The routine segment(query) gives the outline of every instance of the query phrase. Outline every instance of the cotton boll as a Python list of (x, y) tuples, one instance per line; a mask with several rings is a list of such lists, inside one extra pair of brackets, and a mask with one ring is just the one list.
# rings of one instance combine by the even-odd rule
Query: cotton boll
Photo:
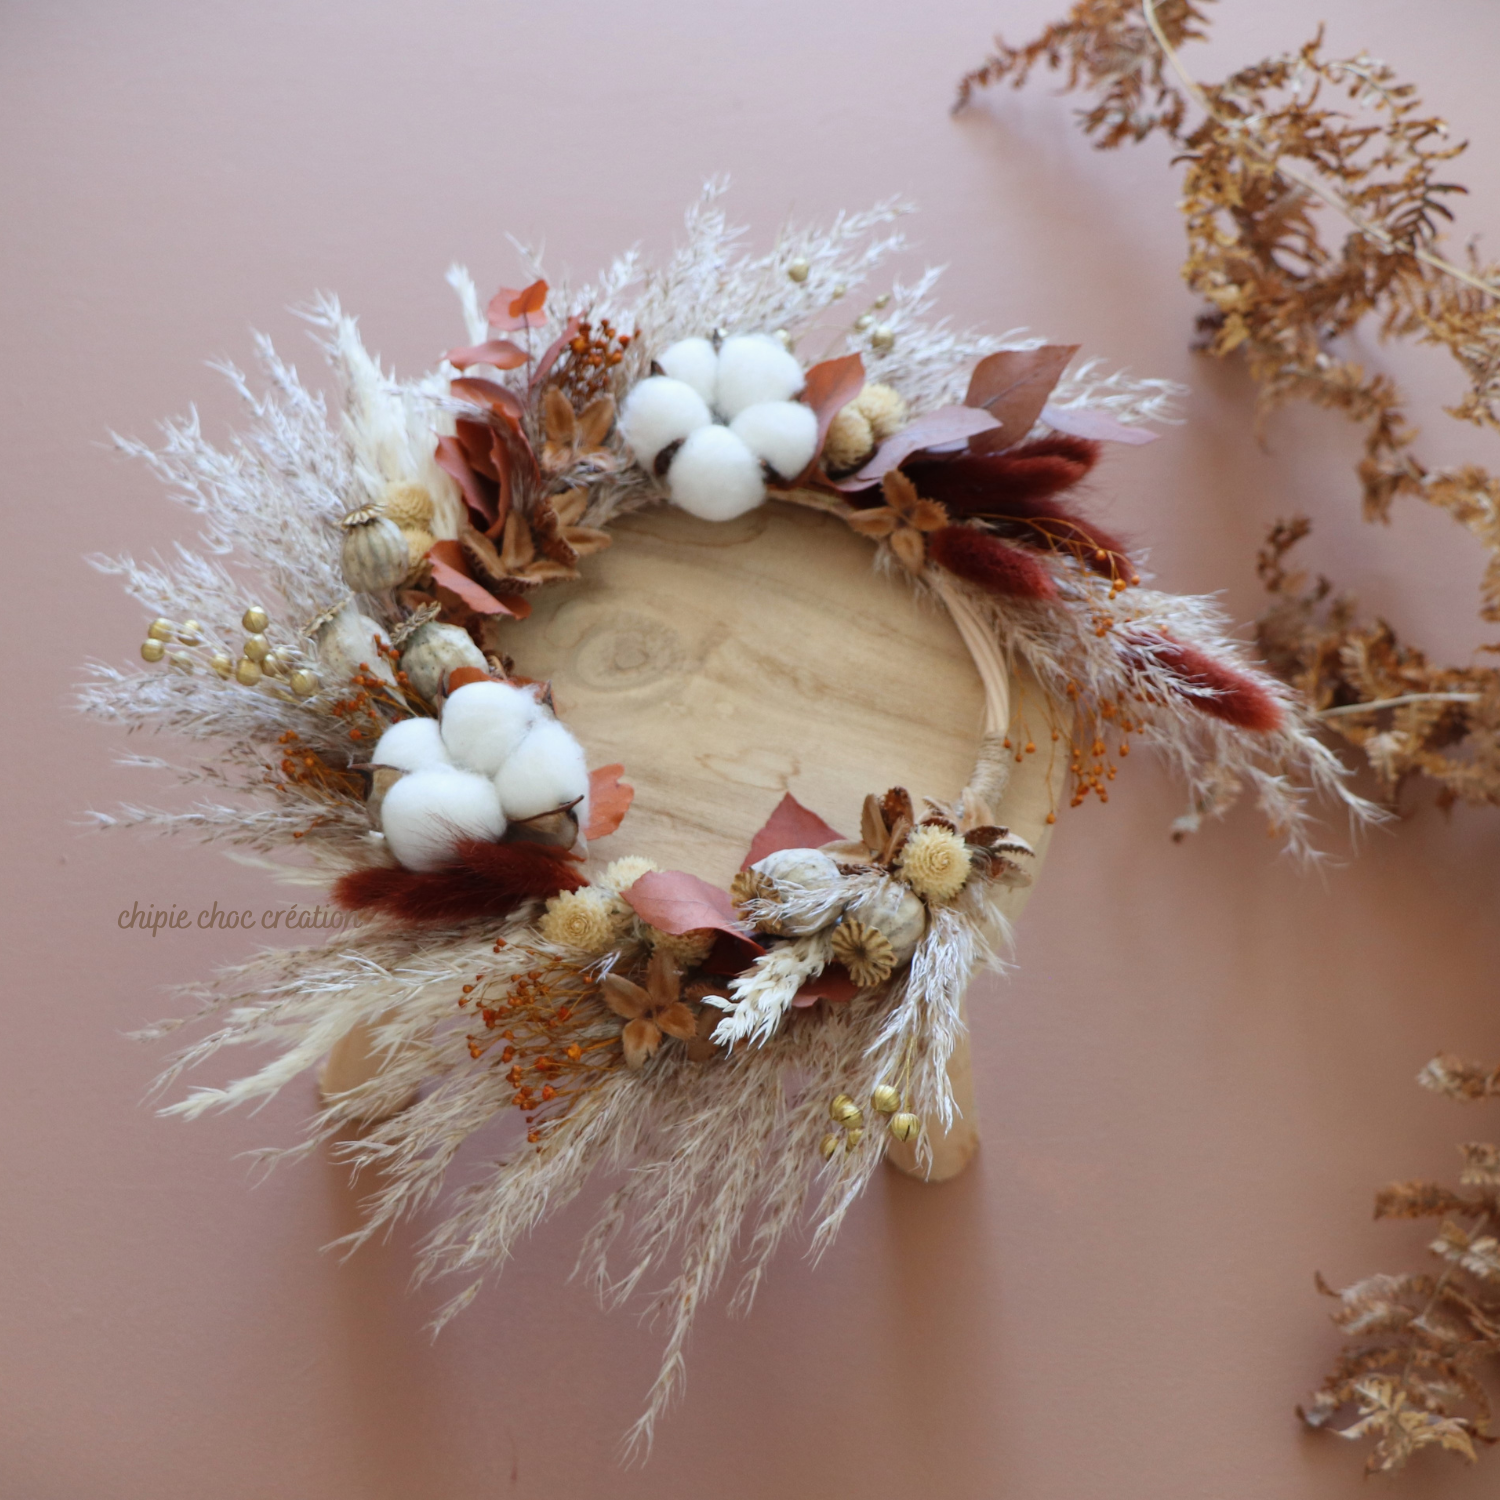
[(504, 813), (512, 822), (532, 818), (582, 800), (576, 811), (581, 829), (587, 826), (589, 782), (584, 752), (566, 728), (555, 719), (544, 719), (534, 725), (494, 777), (494, 786)]
[(759, 403), (785, 401), (798, 393), (804, 385), (804, 373), (798, 360), (774, 338), (758, 334), (727, 339), (719, 350), (715, 404), (726, 420), (731, 421), (748, 407)]
[(810, 408), (798, 402), (780, 401), (761, 403), (745, 408), (734, 420), (730, 428), (758, 458), (767, 464), (781, 479), (792, 480), (804, 470), (816, 452), (818, 433), (817, 417)]
[(666, 376), (689, 385), (708, 403), (714, 402), (717, 373), (718, 354), (711, 342), (704, 338), (687, 338), (674, 343), (659, 355), (656, 362)]
[(371, 758), (373, 764), (413, 772), (436, 766), (449, 766), (451, 762), (436, 720), (424, 717), (414, 717), (396, 723), (383, 733)]
[(679, 449), (668, 471), (668, 488), (673, 503), (704, 520), (727, 521), (760, 505), (765, 500), (765, 488), (759, 459), (731, 429), (716, 425), (697, 430)]
[(713, 419), (706, 400), (689, 383), (665, 377), (648, 377), (635, 385), (627, 396), (620, 418), (621, 435), (642, 467), (651, 468), (659, 452), (669, 444), (686, 438), (692, 433), (711, 424)]
[(420, 770), (402, 777), (387, 792), (381, 808), (381, 826), (389, 849), (403, 867), (418, 872), (440, 869), (452, 862), (458, 842), (468, 839), (499, 841), (507, 827), (493, 783), (483, 775), (451, 769)]
[(497, 682), (476, 682), (463, 685), (447, 697), (441, 716), (441, 735), (449, 755), (460, 767), (492, 777), (541, 717), (542, 711), (532, 691)]

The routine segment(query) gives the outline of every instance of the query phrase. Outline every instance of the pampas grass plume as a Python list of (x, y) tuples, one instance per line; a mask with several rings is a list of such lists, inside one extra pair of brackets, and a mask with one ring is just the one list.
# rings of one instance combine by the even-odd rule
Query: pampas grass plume
[(438, 870), (452, 863), (459, 843), (469, 838), (495, 842), (504, 835), (506, 824), (494, 786), (488, 779), (472, 772), (448, 770), (418, 770), (399, 779), (387, 793), (381, 809), (382, 828), (390, 851), (405, 869), (421, 872)]
[(713, 424), (694, 431), (674, 457), (668, 472), (668, 486), (672, 501), (690, 513), (709, 521), (727, 521), (757, 507), (765, 500), (765, 487), (759, 459), (731, 429)]
[(687, 438), (696, 431), (711, 425), (713, 418), (706, 401), (689, 383), (665, 377), (649, 377), (635, 384), (626, 399), (620, 418), (620, 432), (641, 466), (650, 469), (661, 450), (670, 444)]
[(447, 698), (441, 716), (441, 736), (449, 754), (457, 764), (485, 776), (493, 776), (516, 750), (543, 713), (531, 691), (495, 681), (464, 684)]
[(726, 421), (732, 421), (746, 408), (759, 403), (787, 401), (802, 389), (804, 382), (802, 367), (795, 357), (774, 338), (763, 333), (726, 339), (719, 352), (715, 404)]

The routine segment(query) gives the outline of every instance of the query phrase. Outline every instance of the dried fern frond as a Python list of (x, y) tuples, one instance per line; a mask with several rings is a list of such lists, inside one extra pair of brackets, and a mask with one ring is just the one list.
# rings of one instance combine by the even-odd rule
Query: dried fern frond
[[(1500, 621), (1500, 479), (1479, 466), (1432, 467), (1417, 454), (1403, 395), (1392, 380), (1340, 355), (1336, 341), (1370, 321), (1383, 334), (1443, 348), (1458, 365), (1465, 386), (1450, 416), (1500, 430), (1500, 269), (1470, 253), (1462, 266), (1438, 253), (1439, 238), (1462, 186), (1446, 178), (1449, 163), (1465, 149), (1391, 67), (1362, 53), (1342, 60), (1324, 57), (1321, 32), (1301, 48), (1243, 67), (1218, 84), (1199, 84), (1182, 67), (1176, 48), (1207, 36), (1206, 0), (1083, 0), (1024, 47), (1004, 45), (959, 84), (958, 108), (983, 86), (1007, 80), (1019, 88), (1041, 65), (1064, 74), (1066, 88), (1091, 91), (1099, 102), (1079, 115), (1082, 129), (1102, 149), (1161, 133), (1175, 145), (1185, 173), (1181, 201), (1188, 246), (1183, 278), (1210, 306), (1200, 321), (1200, 348), (1216, 357), (1240, 356), (1259, 388), (1258, 421), (1293, 399), (1340, 411), (1365, 430), (1358, 477), (1366, 518), (1385, 522), (1398, 495), (1420, 499), (1451, 515), (1489, 554), (1478, 611), (1485, 622)], [(1273, 568), (1263, 576), (1277, 599), (1262, 623), (1262, 644), (1323, 712), (1325, 727), (1361, 749), (1392, 794), (1411, 776), (1431, 778), (1445, 801), (1500, 802), (1500, 681), (1489, 669), (1435, 665), (1382, 622), (1361, 623), (1353, 601)], [(1278, 561), (1287, 544), (1294, 523), (1280, 523), (1270, 545)]]
[[(1351, 1441), (1374, 1438), (1366, 1473), (1400, 1470), (1422, 1448), (1437, 1447), (1475, 1462), (1478, 1444), (1494, 1443), (1491, 1402), (1480, 1375), (1500, 1351), (1500, 1146), (1469, 1142), (1459, 1148), (1465, 1164), (1461, 1179), (1465, 1194), (1427, 1180), (1390, 1183), (1376, 1195), (1376, 1218), (1439, 1218), (1439, 1232), (1428, 1248), (1442, 1266), (1437, 1273), (1376, 1274), (1337, 1291), (1317, 1275), (1317, 1289), (1340, 1303), (1331, 1317), (1349, 1340), (1326, 1379), (1298, 1411), (1305, 1423)], [(1417, 1077), (1420, 1085), (1462, 1101), (1500, 1097), (1500, 1071), (1440, 1054)]]

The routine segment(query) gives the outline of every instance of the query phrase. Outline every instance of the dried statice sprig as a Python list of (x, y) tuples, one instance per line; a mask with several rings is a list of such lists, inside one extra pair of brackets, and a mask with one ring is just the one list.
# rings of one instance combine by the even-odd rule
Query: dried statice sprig
[[(1375, 1440), (1366, 1462), (1367, 1474), (1397, 1471), (1422, 1449), (1436, 1447), (1475, 1462), (1478, 1444), (1494, 1444), (1491, 1400), (1481, 1377), (1500, 1349), (1500, 1146), (1473, 1142), (1462, 1145), (1461, 1192), (1424, 1180), (1392, 1183), (1376, 1194), (1375, 1217), (1442, 1220), (1437, 1237), (1428, 1247), (1441, 1266), (1437, 1273), (1374, 1274), (1338, 1291), (1317, 1277), (1318, 1289), (1339, 1302), (1331, 1318), (1349, 1340), (1331, 1372), (1298, 1412), (1308, 1425), (1351, 1441)], [(1500, 1098), (1500, 1071), (1444, 1054), (1429, 1063), (1416, 1080), (1424, 1087), (1463, 1102)]]
[[(1259, 388), (1259, 418), (1296, 399), (1343, 412), (1365, 432), (1358, 475), (1366, 518), (1384, 522), (1397, 496), (1416, 497), (1450, 514), (1488, 553), (1478, 613), (1487, 623), (1500, 619), (1500, 479), (1480, 466), (1431, 467), (1417, 452), (1404, 397), (1393, 381), (1344, 357), (1338, 341), (1373, 319), (1381, 333), (1435, 346), (1454, 358), (1466, 387), (1448, 414), (1481, 427), (1500, 428), (1500, 270), (1470, 251), (1464, 264), (1440, 254), (1440, 235), (1462, 186), (1446, 178), (1448, 163), (1465, 149), (1390, 66), (1363, 53), (1339, 60), (1323, 56), (1321, 34), (1298, 50), (1261, 60), (1210, 86), (1192, 79), (1176, 49), (1207, 36), (1207, 0), (1079, 0), (1061, 20), (1021, 47), (1004, 44), (960, 84), (958, 108), (981, 87), (1007, 80), (1018, 88), (1040, 67), (1063, 71), (1067, 86), (1096, 96), (1080, 125), (1101, 149), (1163, 133), (1186, 168), (1182, 204), (1189, 251), (1183, 277), (1208, 303), (1200, 347), (1217, 357), (1242, 357)], [(1464, 663), (1443, 667), (1399, 640), (1388, 624), (1362, 622), (1353, 599), (1283, 568), (1281, 556), (1308, 524), (1278, 522), (1261, 565), (1275, 601), (1262, 622), (1263, 648), (1323, 715), (1324, 728), (1360, 748), (1394, 799), (1404, 781), (1423, 776), (1437, 783), (1441, 802), (1500, 803), (1500, 692), (1494, 671)], [(1344, 222), (1341, 243), (1324, 237), (1331, 212)]]

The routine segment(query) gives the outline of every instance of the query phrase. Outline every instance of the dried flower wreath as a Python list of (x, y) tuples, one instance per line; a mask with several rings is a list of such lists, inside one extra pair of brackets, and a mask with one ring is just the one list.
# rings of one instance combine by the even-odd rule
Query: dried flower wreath
[[(169, 729), (211, 748), (182, 778), (234, 794), (184, 813), (132, 808), (102, 820), (185, 830), (270, 853), (296, 848), (362, 922), (322, 947), (264, 953), (198, 989), (211, 1030), (175, 1060), (163, 1083), (228, 1047), (269, 1043), (277, 1058), (227, 1087), (195, 1089), (168, 1112), (190, 1116), (271, 1095), (357, 1026), (371, 1026), (386, 1063), (377, 1076), (329, 1101), (296, 1156), (357, 1122), (375, 1121), (339, 1151), (380, 1176), (355, 1244), (438, 1199), (459, 1146), (511, 1111), (525, 1117), (524, 1141), (458, 1195), (423, 1247), (422, 1273), (469, 1272), (438, 1324), (464, 1306), (525, 1231), (600, 1174), (627, 1172), (585, 1243), (581, 1263), (607, 1303), (623, 1301), (677, 1248), (678, 1270), (654, 1302), (671, 1326), (662, 1368), (630, 1443), (642, 1447), (679, 1382), (690, 1321), (750, 1232), (737, 1305), (748, 1305), (772, 1254), (815, 1196), (813, 1249), (825, 1249), (892, 1138), (917, 1143), (955, 1119), (948, 1071), (969, 978), (1008, 942), (998, 896), (1027, 877), (1028, 848), (993, 816), (1010, 767), (1032, 748), (1007, 741), (1009, 664), (1023, 664), (1073, 724), (1074, 803), (1106, 792), (1132, 737), (1163, 750), (1190, 787), (1189, 823), (1224, 810), (1246, 784), (1292, 849), (1307, 850), (1307, 796), (1324, 791), (1367, 816), (1292, 694), (1243, 658), (1212, 603), (1147, 588), (1124, 547), (1065, 500), (1110, 442), (1142, 443), (1172, 394), (1166, 384), (1068, 367), (1076, 348), (965, 335), (929, 318), (936, 272), (877, 296), (840, 329), (836, 353), (805, 367), (797, 346), (900, 246), (894, 203), (817, 230), (787, 230), (766, 255), (742, 251), (711, 190), (687, 217), (687, 244), (659, 269), (625, 255), (592, 287), (554, 292), (540, 275), (481, 306), (466, 272), (452, 271), (472, 342), (416, 382), (387, 377), (331, 299), (312, 311), (342, 388), (341, 424), (262, 340), (268, 395), (227, 371), (251, 411), (249, 433), (216, 449), (192, 419), (169, 424), (160, 450), (124, 440), (201, 519), (206, 550), (163, 565), (99, 558), (154, 615), (137, 672), (98, 665), (82, 706), (124, 726)], [(876, 558), (950, 613), (983, 679), (987, 708), (973, 778), (956, 802), (919, 804), (902, 788), (867, 797), (857, 841), (786, 797), (754, 841), (730, 892), (630, 855), (601, 862), (588, 848), (618, 828), (632, 800), (617, 764), (594, 769), (556, 713), (549, 690), (509, 660), (506, 631), (536, 589), (579, 581), (621, 515), (668, 501), (712, 523), (768, 502), (817, 507), (873, 540)], [(622, 1235), (632, 1246), (623, 1274), (609, 1264)]]

